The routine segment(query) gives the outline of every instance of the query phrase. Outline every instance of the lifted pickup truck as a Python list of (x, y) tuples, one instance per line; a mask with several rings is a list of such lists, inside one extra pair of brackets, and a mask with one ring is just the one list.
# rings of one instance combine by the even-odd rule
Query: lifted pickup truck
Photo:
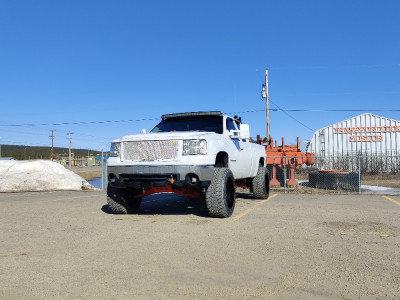
[(258, 144), (250, 142), (249, 125), (241, 123), (241, 119), (236, 117), (232, 118), (217, 111), (168, 114), (161, 117), (162, 121), (152, 129), (150, 133), (125, 136), (112, 142), (107, 167), (108, 183), (107, 192), (107, 200), (110, 207), (115, 213), (136, 213), (141, 203), (142, 197), (155, 193), (170, 192), (206, 200), (208, 211), (211, 217), (228, 217), (232, 215), (235, 205), (235, 189), (236, 185), (249, 187), (255, 198), (262, 199), (268, 198), (269, 190), (269, 180), (266, 165), (266, 155), (265, 148)]

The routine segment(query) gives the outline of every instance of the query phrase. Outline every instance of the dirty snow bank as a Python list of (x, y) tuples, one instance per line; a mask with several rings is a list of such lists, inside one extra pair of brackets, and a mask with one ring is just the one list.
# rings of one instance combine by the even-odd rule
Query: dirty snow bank
[(8, 161), (0, 161), (0, 192), (15, 192), (38, 191), (65, 190), (78, 190), (95, 189), (88, 182), (78, 175), (67, 169), (63, 166), (55, 162), (43, 160), (29, 161), (17, 161), (12, 160)]

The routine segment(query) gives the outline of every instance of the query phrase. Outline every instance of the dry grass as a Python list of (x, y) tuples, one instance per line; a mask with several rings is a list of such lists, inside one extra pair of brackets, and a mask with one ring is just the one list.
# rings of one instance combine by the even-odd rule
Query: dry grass
[(92, 179), (101, 177), (101, 166), (94, 166), (92, 167), (72, 167), (71, 170), (72, 171), (80, 176), (86, 180), (94, 180)]
[(385, 186), (385, 187), (400, 188), (400, 174), (381, 174), (379, 175), (362, 175), (361, 178), (361, 183), (364, 185)]
[[(361, 184), (363, 185), (378, 186), (382, 186), (392, 188), (400, 188), (400, 174), (389, 174), (371, 175), (367, 174), (361, 176)], [(321, 189), (304, 186), (298, 185), (300, 186), (290, 187), (286, 189), (287, 194), (288, 193), (314, 194), (337, 194), (341, 193), (345, 194), (350, 193), (354, 193), (354, 191), (340, 190), (333, 190)], [(279, 187), (277, 188), (271, 188), (271, 192), (276, 192), (280, 193), (285, 191), (283, 187)], [(308, 176), (303, 173), (301, 177), (296, 175), (296, 180), (308, 180)]]

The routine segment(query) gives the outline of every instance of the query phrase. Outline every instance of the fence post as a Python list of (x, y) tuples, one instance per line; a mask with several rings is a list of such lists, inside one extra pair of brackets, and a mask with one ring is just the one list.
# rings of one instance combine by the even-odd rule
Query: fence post
[(358, 191), (359, 189), (359, 194), (361, 194), (361, 157), (362, 156), (358, 155), (358, 180), (359, 184)]
[(286, 175), (287, 177), (286, 166), (286, 156), (283, 156), (284, 164), (284, 193), (288, 192), (287, 191), (287, 187), (286, 182), (287, 184)]
[(108, 182), (107, 175), (107, 159), (103, 157), (103, 153), (102, 155), (101, 164), (101, 176), (102, 174), (101, 186), (103, 190), (107, 189)]

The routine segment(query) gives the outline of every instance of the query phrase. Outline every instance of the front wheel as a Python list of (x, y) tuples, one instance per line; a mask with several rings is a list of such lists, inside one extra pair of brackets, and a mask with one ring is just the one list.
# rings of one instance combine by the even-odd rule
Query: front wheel
[(259, 167), (256, 177), (253, 178), (251, 184), (252, 190), (255, 198), (258, 199), (267, 199), (269, 195), (269, 178), (267, 168), (261, 167)]
[(107, 190), (107, 201), (109, 206), (114, 213), (119, 214), (129, 214), (136, 213), (139, 208), (140, 204), (141, 204), (142, 198), (135, 198), (132, 190), (125, 188), (117, 188), (113, 187), (108, 183)]
[(208, 211), (211, 217), (223, 218), (230, 217), (234, 211), (235, 203), (235, 198), (236, 194), (234, 177), (231, 171), (227, 168), (215, 168), (212, 180), (210, 185), (206, 193), (206, 202)]

